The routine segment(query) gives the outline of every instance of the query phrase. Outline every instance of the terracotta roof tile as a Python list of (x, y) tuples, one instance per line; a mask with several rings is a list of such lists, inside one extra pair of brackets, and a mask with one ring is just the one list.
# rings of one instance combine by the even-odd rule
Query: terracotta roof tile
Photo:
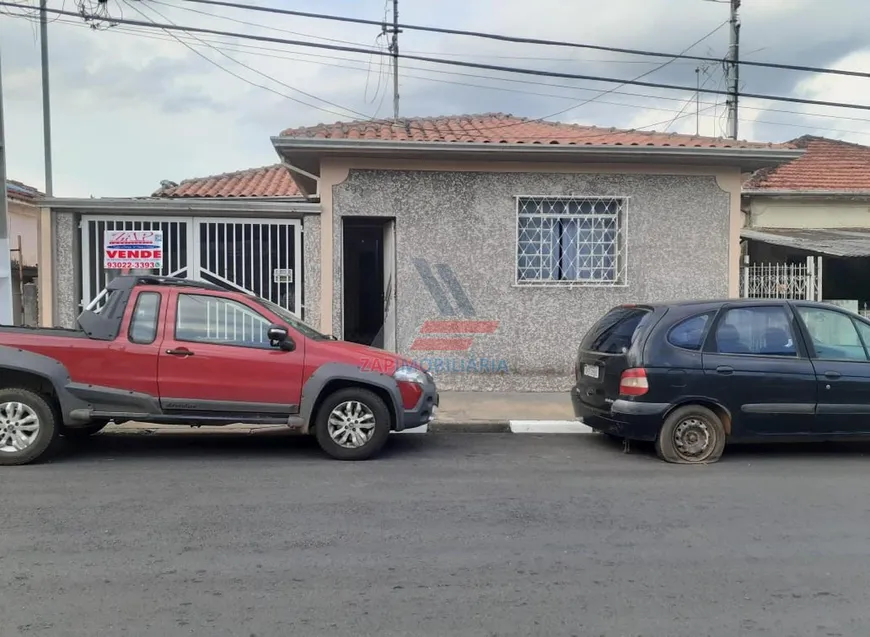
[(160, 189), (153, 193), (154, 197), (184, 198), (237, 197), (292, 197), (301, 195), (288, 170), (280, 164), (199, 178), (188, 179), (176, 184), (168, 182)]
[(790, 142), (792, 146), (806, 150), (804, 155), (783, 165), (758, 171), (743, 185), (745, 190), (836, 191), (870, 191), (870, 147), (852, 143), (812, 136), (804, 136)]
[(528, 119), (500, 113), (417, 118), (404, 118), (397, 121), (382, 120), (341, 122), (284, 130), (281, 137), (304, 139), (360, 139), (392, 141), (461, 143), (466, 142), (504, 144), (547, 144), (560, 145), (684, 147), (712, 148), (787, 148), (787, 145), (754, 142), (651, 131), (623, 130)]

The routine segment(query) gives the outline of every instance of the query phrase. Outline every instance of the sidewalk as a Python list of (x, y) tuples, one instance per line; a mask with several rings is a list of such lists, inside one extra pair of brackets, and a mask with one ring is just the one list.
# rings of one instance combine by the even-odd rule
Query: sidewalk
[[(529, 422), (561, 422), (574, 420), (569, 393), (525, 392), (467, 392), (447, 391), (440, 393), (440, 403), (435, 421), (429, 425), (428, 431), (508, 431), (510, 421)], [(108, 427), (106, 431), (112, 433), (171, 433), (248, 432), (284, 429), (282, 425), (270, 426), (231, 425), (219, 427), (207, 426), (192, 429), (186, 426), (126, 423), (122, 425)]]

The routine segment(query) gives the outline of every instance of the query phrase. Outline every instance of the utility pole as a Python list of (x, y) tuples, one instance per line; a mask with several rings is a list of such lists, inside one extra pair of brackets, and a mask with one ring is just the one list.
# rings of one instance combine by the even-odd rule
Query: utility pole
[(695, 137), (700, 137), (701, 133), (701, 67), (696, 65), (695, 70)]
[(50, 197), (53, 195), (53, 185), (51, 139), (51, 122), (49, 80), (49, 64), (47, 30), (48, 23), (46, 10), (47, 0), (40, 0), (40, 32), (41, 54), (42, 81), (43, 117), (45, 190), (45, 194)]
[(730, 0), (730, 9), (731, 13), (730, 24), (730, 42), (727, 59), (728, 98), (726, 102), (728, 118), (728, 137), (738, 139), (738, 109), (739, 87), (739, 44), (740, 24), (738, 12), (742, 0)]
[(399, 78), (398, 74), (399, 66), (399, 51), (398, 36), (399, 32), (398, 23), (398, 0), (393, 0), (393, 16), (392, 39), (390, 47), (390, 51), (393, 59), (393, 86), (394, 90), (393, 103), (393, 115), (394, 121), (398, 121), (399, 117)]
[(0, 187), (3, 191), (0, 195), (0, 325), (11, 325), (13, 321), (12, 296), (12, 275), (10, 246), (8, 236), (8, 192), (6, 174), (6, 143), (3, 112), (2, 70), (0, 68)]

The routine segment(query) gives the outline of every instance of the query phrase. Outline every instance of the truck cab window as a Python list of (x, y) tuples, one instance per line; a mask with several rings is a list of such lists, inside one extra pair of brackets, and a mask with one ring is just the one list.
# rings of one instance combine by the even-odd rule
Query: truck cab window
[(131, 319), (128, 337), (130, 342), (138, 344), (150, 344), (155, 341), (157, 333), (159, 311), (161, 302), (161, 295), (156, 292), (143, 292), (138, 295)]
[(247, 347), (271, 348), (268, 332), (271, 323), (246, 305), (230, 299), (212, 296), (189, 294), (179, 294), (178, 299), (175, 333), (175, 340)]

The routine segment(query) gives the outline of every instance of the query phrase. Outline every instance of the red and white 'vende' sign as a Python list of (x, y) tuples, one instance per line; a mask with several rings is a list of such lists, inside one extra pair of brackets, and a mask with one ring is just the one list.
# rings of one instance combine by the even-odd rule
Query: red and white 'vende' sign
[(163, 269), (163, 231), (139, 231), (113, 230), (104, 232), (104, 269), (113, 269), (130, 270), (141, 269), (148, 270)]

